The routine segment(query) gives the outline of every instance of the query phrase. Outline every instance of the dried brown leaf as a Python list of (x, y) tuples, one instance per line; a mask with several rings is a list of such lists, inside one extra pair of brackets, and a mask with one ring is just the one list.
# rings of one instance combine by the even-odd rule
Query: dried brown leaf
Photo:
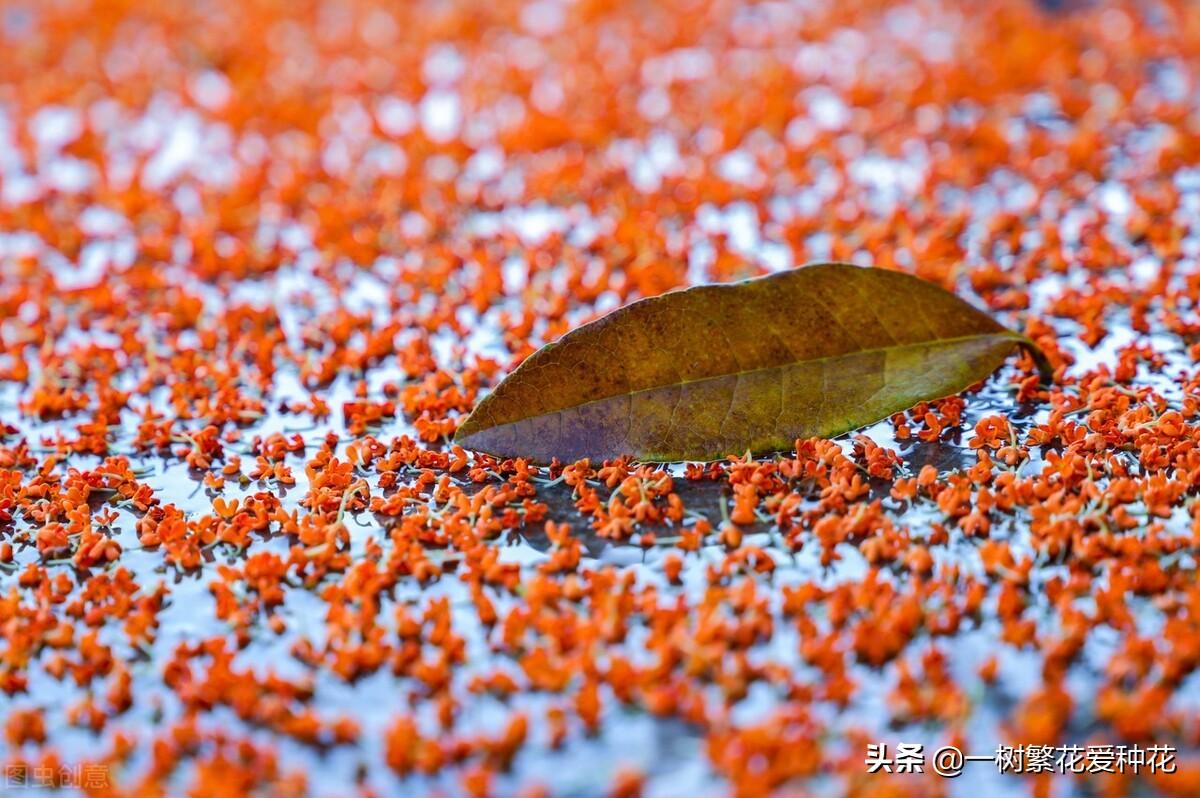
[(525, 457), (539, 462), (632, 455), (643, 461), (710, 460), (733, 454), (789, 449), (797, 438), (836, 435), (877, 421), (920, 402), (954, 394), (990, 375), (1018, 345), (1028, 348), (1044, 370), (1045, 359), (1032, 343), (959, 298), (930, 283), (899, 272), (840, 264), (819, 264), (734, 284), (701, 286), (635, 302), (571, 332), (530, 356), (476, 407), (455, 436), (461, 445), (505, 457)]

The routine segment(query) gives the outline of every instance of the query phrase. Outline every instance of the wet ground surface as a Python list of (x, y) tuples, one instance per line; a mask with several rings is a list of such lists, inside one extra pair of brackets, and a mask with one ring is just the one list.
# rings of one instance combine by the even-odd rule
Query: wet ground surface
[[(0, 748), (8, 791), (60, 789), (97, 795), (571, 795), (1200, 795), (1200, 594), (1197, 586), (1200, 251), (1200, 19), (1189, 4), (690, 3), (538, 3), (214, 4), (209, 7), (0, 4), (0, 144)], [(477, 400), (532, 349), (623, 303), (690, 284), (727, 281), (829, 259), (911, 272), (940, 284), (1040, 342), (1057, 367), (1050, 386), (1016, 356), (981, 386), (829, 441), (798, 441), (796, 450), (712, 464), (531, 466), (454, 449), (447, 438)], [(1012, 775), (990, 762), (968, 762), (961, 777), (866, 773), (868, 743), (946, 745), (985, 755), (1002, 746), (1172, 745), (1178, 773)]]

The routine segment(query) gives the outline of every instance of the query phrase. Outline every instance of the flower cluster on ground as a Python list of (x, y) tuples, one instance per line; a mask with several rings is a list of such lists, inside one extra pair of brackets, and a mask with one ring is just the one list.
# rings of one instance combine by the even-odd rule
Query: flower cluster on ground
[[(867, 744), (913, 740), (985, 753), (999, 745), (1173, 745), (1176, 772), (1007, 775), (1008, 789), (1200, 795), (1200, 419), (1200, 5), (1187, 2), (750, 2), (746, 0), (410, 2), (7, 2), (0, 11), (0, 754), (9, 784), (43, 779), (93, 795), (936, 795), (952, 784), (931, 773), (867, 774)], [(1056, 370), (1049, 385), (1019, 356), (987, 382), (838, 440), (802, 440), (778, 455), (666, 466), (623, 461), (537, 464), (465, 451), (449, 440), (474, 403), (535, 348), (623, 303), (695, 283), (741, 279), (819, 259), (907, 271), (955, 291), (1040, 344)]]

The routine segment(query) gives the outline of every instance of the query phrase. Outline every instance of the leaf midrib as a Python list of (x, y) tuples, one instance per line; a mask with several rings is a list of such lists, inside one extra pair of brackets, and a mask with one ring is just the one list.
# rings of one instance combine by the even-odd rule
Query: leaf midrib
[(471, 434), (477, 434), (487, 430), (530, 422), (536, 418), (549, 416), (583, 408), (622, 397), (634, 397), (638, 395), (673, 387), (679, 387), (718, 380), (733, 379), (746, 375), (775, 370), (806, 364), (814, 364), (891, 351), (901, 351), (930, 346), (950, 346), (957, 343), (991, 338), (1010, 341), (1019, 345), (1025, 338), (1017, 333), (1003, 330), (998, 332), (941, 338), (933, 338), (918, 342), (880, 347), (871, 347), (832, 355), (788, 361), (777, 365), (728, 372), (694, 379), (682, 380), (608, 395), (580, 403), (542, 412), (483, 428)]

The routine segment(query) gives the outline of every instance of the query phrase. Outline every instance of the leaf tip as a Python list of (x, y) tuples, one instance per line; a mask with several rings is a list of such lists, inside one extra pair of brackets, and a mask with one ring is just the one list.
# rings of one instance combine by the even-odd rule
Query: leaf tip
[(470, 440), (477, 430), (473, 428), (478, 426), (475, 412), (471, 411), (462, 421), (458, 426), (451, 438), (453, 443), (466, 448), (470, 448)]

